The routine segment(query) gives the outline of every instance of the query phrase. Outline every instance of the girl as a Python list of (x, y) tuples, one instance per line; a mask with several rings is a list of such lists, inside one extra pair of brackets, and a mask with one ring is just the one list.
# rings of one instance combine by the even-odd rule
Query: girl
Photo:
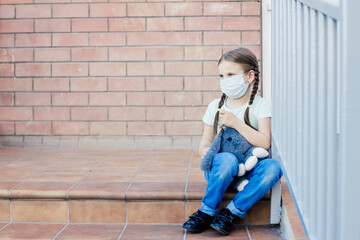
[[(199, 152), (202, 157), (206, 154), (215, 136), (223, 126), (231, 127), (237, 130), (251, 145), (258, 147), (262, 147), (269, 150), (271, 142), (270, 134), (271, 126), (271, 109), (266, 100), (256, 95), (259, 83), (259, 70), (257, 58), (249, 49), (243, 48), (237, 48), (226, 53), (218, 60), (218, 69), (220, 77), (220, 84), (223, 94), (221, 98), (213, 100), (209, 105), (203, 118), (203, 122), (205, 123), (203, 135), (199, 147)], [(224, 194), (237, 174), (239, 165), (236, 157), (230, 153), (223, 152), (214, 155), (212, 167), (209, 173), (205, 171), (205, 177), (207, 181), (207, 187), (206, 192), (202, 200), (202, 204), (199, 210), (190, 216), (189, 220), (183, 224), (183, 228), (187, 229), (192, 232), (199, 233), (210, 226), (223, 235), (229, 235), (234, 221), (237, 217), (244, 218), (248, 209), (249, 209), (266, 194), (281, 177), (283, 173), (279, 165), (276, 160), (269, 158), (259, 161), (252, 170), (247, 173), (246, 177), (249, 181), (242, 191), (237, 193), (233, 200), (215, 216), (218, 211), (218, 207)]]

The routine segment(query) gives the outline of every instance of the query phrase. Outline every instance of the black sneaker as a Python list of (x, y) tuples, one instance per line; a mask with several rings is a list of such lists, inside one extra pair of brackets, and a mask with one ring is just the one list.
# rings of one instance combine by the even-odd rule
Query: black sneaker
[(216, 217), (210, 225), (210, 226), (218, 232), (223, 235), (229, 235), (231, 231), (231, 229), (237, 216), (233, 214), (232, 214), (230, 210), (226, 208), (223, 208)]
[(198, 211), (191, 215), (187, 221), (182, 225), (183, 228), (195, 233), (200, 233), (204, 230), (209, 227), (210, 223), (214, 220), (215, 216), (211, 216), (199, 210)]

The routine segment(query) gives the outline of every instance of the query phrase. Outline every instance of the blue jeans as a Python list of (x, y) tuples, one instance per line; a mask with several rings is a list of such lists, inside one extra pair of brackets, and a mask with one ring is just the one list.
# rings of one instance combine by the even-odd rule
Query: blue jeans
[[(234, 214), (242, 218), (246, 216), (246, 211), (249, 209), (267, 193), (282, 176), (283, 174), (282, 170), (277, 161), (271, 158), (266, 158), (268, 159), (261, 160), (255, 165), (253, 169), (246, 174), (246, 177), (249, 181), (242, 191), (238, 192), (232, 201), (226, 207)], [(205, 172), (205, 178), (207, 181), (207, 186), (206, 193), (202, 199), (202, 203), (200, 210), (214, 217), (218, 211), (218, 207), (222, 199), (223, 195), (230, 185), (234, 178), (237, 174), (239, 165), (236, 156), (227, 152), (223, 152), (215, 155), (213, 159), (213, 163), (210, 172)]]

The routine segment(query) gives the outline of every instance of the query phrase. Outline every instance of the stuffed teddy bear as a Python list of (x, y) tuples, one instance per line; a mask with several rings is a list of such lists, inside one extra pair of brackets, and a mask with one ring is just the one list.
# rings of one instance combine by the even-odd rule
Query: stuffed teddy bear
[(230, 127), (224, 127), (220, 132), (215, 138), (210, 148), (203, 158), (201, 162), (200, 168), (204, 171), (208, 171), (211, 169), (213, 158), (217, 153), (222, 152), (228, 152), (234, 154), (237, 158), (239, 165), (239, 170), (236, 178), (232, 183), (233, 187), (239, 191), (242, 191), (245, 186), (248, 182), (245, 176), (246, 172), (252, 170), (259, 160), (265, 158), (269, 155), (268, 151), (263, 148), (259, 147), (255, 147), (250, 144), (239, 132), (234, 129)]

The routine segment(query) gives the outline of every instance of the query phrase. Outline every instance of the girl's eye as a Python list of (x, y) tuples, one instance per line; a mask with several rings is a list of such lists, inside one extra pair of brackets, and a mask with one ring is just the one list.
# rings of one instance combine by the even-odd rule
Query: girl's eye
[(223, 79), (223, 75), (219, 75), (221, 79), (222, 77)]
[(232, 72), (231, 74), (230, 72), (229, 76), (233, 76)]

